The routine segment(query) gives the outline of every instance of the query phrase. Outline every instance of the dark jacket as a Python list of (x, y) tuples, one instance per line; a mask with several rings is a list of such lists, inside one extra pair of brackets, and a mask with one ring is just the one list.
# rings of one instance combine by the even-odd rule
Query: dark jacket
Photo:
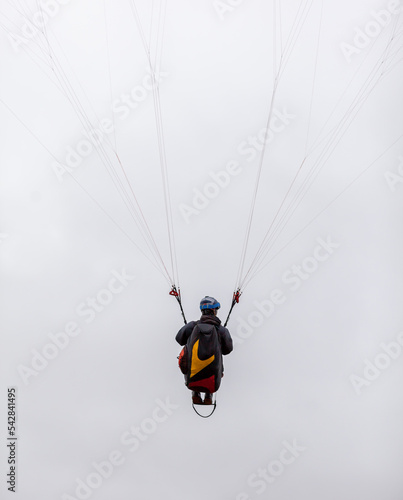
[[(202, 315), (199, 321), (202, 323), (207, 323), (212, 324), (216, 326), (221, 347), (221, 351), (223, 355), (229, 354), (233, 349), (233, 342), (228, 329), (221, 325), (221, 321), (218, 317), (211, 315)], [(197, 321), (191, 321), (182, 327), (179, 331), (176, 336), (176, 341), (182, 346), (186, 344), (193, 330), (197, 323)]]

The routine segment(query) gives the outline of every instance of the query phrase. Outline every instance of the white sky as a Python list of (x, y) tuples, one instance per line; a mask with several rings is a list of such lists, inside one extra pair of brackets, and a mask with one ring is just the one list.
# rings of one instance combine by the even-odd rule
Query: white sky
[[(173, 338), (183, 322), (167, 282), (121, 231), (149, 252), (95, 150), (73, 170), (77, 183), (66, 173), (60, 183), (53, 167), (85, 138), (74, 108), (53, 82), (45, 52), (48, 42), (94, 127), (98, 119), (113, 119), (117, 131), (106, 139), (114, 144), (166, 264), (170, 264), (152, 93), (128, 113), (123, 97), (148, 80), (147, 59), (129, 1), (72, 0), (56, 5), (43, 33), (13, 47), (9, 37), (37, 17), (38, 2), (0, 0), (1, 102), (1, 281), (2, 469), (6, 471), (6, 387), (18, 387), (18, 500), (48, 500), (86, 497), (77, 492), (77, 477), (84, 481), (97, 471), (93, 467), (118, 450), (124, 462), (86, 496), (97, 499), (253, 500), (257, 498), (319, 500), (401, 500), (403, 447), (401, 386), (403, 350), (392, 361), (380, 344), (394, 342), (403, 330), (402, 302), (401, 222), (403, 183), (401, 17), (384, 13), (400, 3), (375, 0), (324, 1), (314, 0), (278, 85), (273, 105), (284, 126), (266, 149), (246, 263), (247, 270), (306, 153), (320, 136), (323, 140), (301, 169), (296, 189), (335, 131), (376, 65), (382, 63), (383, 77), (354, 109), (356, 116), (321, 166), (321, 171), (277, 239), (265, 262), (271, 261), (248, 285), (228, 324), (236, 343), (234, 352), (225, 359), (225, 377), (218, 393), (217, 411), (210, 420), (199, 419), (191, 409), (190, 394), (176, 365), (179, 348)], [(273, 88), (274, 52), (278, 63), (299, 8), (312, 2), (277, 2), (276, 44), (274, 48), (273, 1), (244, 0), (219, 15), (217, 3), (168, 0), (164, 25), (160, 92), (181, 288), (187, 320), (198, 319), (198, 301), (206, 294), (215, 296), (223, 305), (220, 317), (224, 320), (231, 302), (259, 160), (244, 143), (265, 127)], [(35, 352), (42, 354), (52, 334), (63, 331), (68, 323), (76, 322), (81, 332), (25, 384), (17, 367), (31, 367)], [(180, 205), (192, 206), (195, 189), (200, 191), (231, 162), (236, 162), (239, 174), (202, 210), (185, 221)], [(253, 483), (253, 475), (284, 455), (285, 442), (305, 448), (271, 483)], [(160, 1), (135, 0), (146, 40), (155, 52)], [(98, 296), (123, 269), (131, 277), (102, 311), (80, 316), (89, 297)], [(259, 305), (275, 293), (283, 299), (242, 341), (242, 325), (258, 320)], [(367, 361), (391, 364), (356, 391), (350, 376), (363, 377)], [(123, 438), (130, 428), (142, 426), (151, 432), (133, 452)], [(176, 405), (164, 422), (151, 423), (159, 399)], [(341, 48), (356, 38), (361, 45), (348, 61)], [(299, 280), (294, 274), (298, 265), (315, 266)], [(316, 251), (321, 241), (334, 242), (331, 251)], [(1, 498), (9, 494), (3, 472)], [(381, 30), (380, 23), (389, 16), (392, 20)], [(314, 255), (323, 257), (323, 262), (312, 261)], [(83, 191), (84, 187), (105, 212)], [(372, 35), (366, 44), (365, 30)]]

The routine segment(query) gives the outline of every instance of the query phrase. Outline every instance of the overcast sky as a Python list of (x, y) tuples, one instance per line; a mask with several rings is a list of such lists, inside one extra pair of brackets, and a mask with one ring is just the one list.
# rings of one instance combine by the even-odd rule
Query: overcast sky
[[(291, 500), (402, 500), (403, 416), (402, 218), (403, 171), (402, 24), (399, 0), (280, 1), (90, 0), (0, 2), (1, 212), (0, 239), (1, 271), (1, 397), (2, 499), (13, 494), (7, 491), (7, 388), (17, 387), (17, 498), (23, 500), (94, 499)], [(180, 285), (187, 321), (198, 319), (200, 298), (211, 294), (221, 302), (220, 319), (225, 320), (232, 298), (262, 150), (264, 155), (244, 271), (248, 270), (268, 229), (279, 228), (227, 324), (235, 341), (234, 352), (225, 358), (225, 371), (214, 416), (207, 420), (196, 417), (176, 359), (180, 349), (174, 338), (183, 321), (166, 277), (156, 268), (152, 255), (106, 169), (111, 163), (118, 172), (120, 159), (166, 267), (171, 275), (168, 233), (156, 129), (160, 116), (155, 109), (146, 45), (158, 78)], [(270, 110), (271, 128), (265, 148), (262, 144)]]

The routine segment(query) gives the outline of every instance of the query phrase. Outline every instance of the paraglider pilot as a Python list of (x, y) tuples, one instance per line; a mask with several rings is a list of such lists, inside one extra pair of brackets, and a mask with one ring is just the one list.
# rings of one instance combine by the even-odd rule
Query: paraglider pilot
[[(185, 376), (185, 384), (192, 392), (192, 398), (193, 404), (199, 404), (212, 405), (212, 394), (218, 390), (223, 374), (223, 361), (222, 356), (230, 353), (233, 349), (233, 343), (228, 329), (221, 325), (221, 320), (216, 316), (221, 304), (214, 297), (205, 296), (200, 303), (200, 309), (202, 314), (200, 320), (189, 322), (179, 330), (176, 336), (176, 340), (183, 348), (179, 358), (179, 365)], [(201, 396), (201, 392), (205, 394), (204, 401)]]

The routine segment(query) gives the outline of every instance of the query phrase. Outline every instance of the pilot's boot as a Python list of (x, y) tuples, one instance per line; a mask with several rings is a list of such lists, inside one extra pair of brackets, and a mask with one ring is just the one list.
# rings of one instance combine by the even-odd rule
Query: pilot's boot
[(199, 392), (192, 391), (192, 400), (193, 404), (203, 404), (203, 402)]
[(211, 405), (213, 404), (212, 399), (212, 395), (210, 393), (206, 393), (205, 395), (204, 402), (205, 405)]

